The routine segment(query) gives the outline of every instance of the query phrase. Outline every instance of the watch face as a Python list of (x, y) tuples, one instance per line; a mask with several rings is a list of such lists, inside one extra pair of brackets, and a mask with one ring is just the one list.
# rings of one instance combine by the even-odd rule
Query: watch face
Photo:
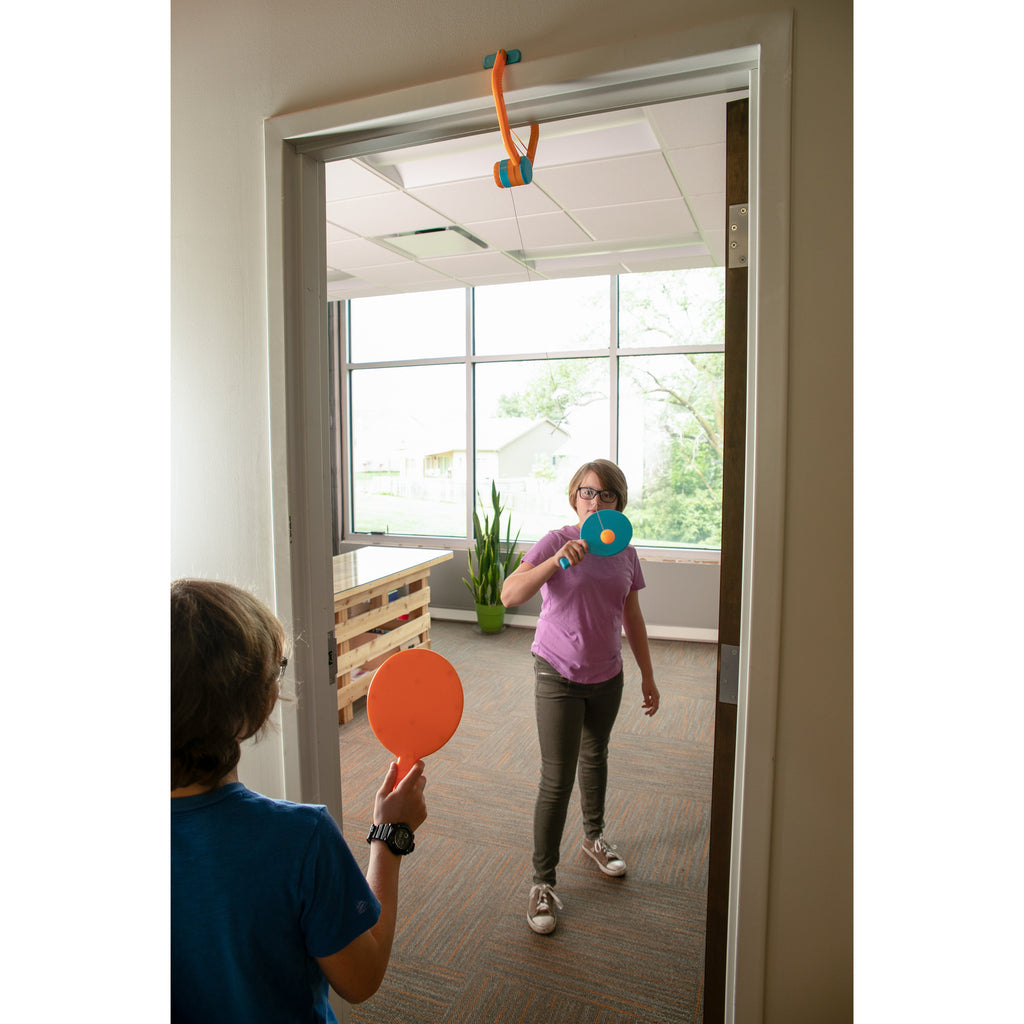
[(413, 843), (413, 833), (407, 826), (399, 824), (394, 827), (391, 838), (391, 842), (397, 850), (406, 851), (411, 850)]

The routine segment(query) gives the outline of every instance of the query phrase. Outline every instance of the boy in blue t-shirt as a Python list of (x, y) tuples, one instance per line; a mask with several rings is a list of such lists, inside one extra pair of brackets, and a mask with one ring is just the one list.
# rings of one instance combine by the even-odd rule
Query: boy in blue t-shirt
[(365, 878), (327, 808), (266, 798), (238, 782), (239, 743), (263, 731), (278, 698), (285, 665), (286, 634), (277, 618), (249, 593), (228, 584), (201, 580), (178, 580), (171, 589), (172, 824), (171, 829), (171, 1020), (191, 1023), (336, 1021), (328, 1003), (328, 982), (347, 1002), (358, 1003), (376, 993), (386, 972), (395, 931), (401, 855), (413, 851), (413, 833), (426, 818), (423, 766), (419, 761), (396, 787), (397, 765), (392, 763), (375, 799), (370, 859)]

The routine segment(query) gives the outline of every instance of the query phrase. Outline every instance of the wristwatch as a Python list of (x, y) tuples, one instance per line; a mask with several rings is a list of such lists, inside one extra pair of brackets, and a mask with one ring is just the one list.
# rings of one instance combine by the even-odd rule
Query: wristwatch
[(386, 843), (389, 848), (394, 854), (402, 856), (409, 854), (415, 849), (414, 834), (411, 828), (405, 823), (383, 823), (372, 826), (367, 837), (367, 842), (371, 843), (375, 840), (380, 840)]

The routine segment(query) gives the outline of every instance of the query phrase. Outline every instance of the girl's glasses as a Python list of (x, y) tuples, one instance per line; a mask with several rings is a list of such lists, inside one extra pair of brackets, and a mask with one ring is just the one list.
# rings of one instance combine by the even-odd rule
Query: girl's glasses
[(577, 487), (577, 496), (584, 498), (584, 500), (591, 500), (600, 495), (601, 502), (608, 503), (616, 502), (618, 497), (617, 492), (610, 490), (599, 490), (589, 487)]

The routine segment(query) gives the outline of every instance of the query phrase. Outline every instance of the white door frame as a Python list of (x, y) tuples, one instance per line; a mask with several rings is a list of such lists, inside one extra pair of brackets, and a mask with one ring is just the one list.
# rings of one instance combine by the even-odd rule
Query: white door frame
[[(762, 1015), (780, 634), (785, 501), (789, 262), (791, 12), (752, 17), (558, 57), (520, 63), (514, 91), (504, 93), (510, 121), (526, 115), (540, 120), (748, 87), (751, 95), (749, 338), (742, 612), (726, 988), (726, 1020), (754, 1024)], [(326, 319), (324, 161), (494, 129), (490, 76), (482, 72), (273, 118), (265, 122), (269, 353), (276, 594), (278, 611), (295, 633), (294, 659), (299, 699), (283, 713), (286, 795), (291, 799), (324, 803), (340, 823), (342, 811), (335, 683), (327, 655), (333, 634)]]

